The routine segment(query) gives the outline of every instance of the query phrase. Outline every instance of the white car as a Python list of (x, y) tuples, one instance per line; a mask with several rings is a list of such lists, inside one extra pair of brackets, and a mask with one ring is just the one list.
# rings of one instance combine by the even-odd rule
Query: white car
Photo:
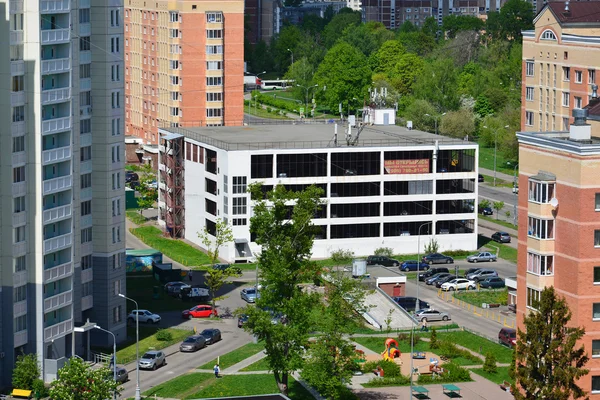
[(128, 315), (127, 320), (130, 323), (135, 323), (136, 319), (136, 315), (140, 323), (152, 323), (156, 324), (160, 322), (161, 318), (158, 314), (155, 314), (147, 310), (132, 310), (132, 312)]
[(443, 284), (442, 283), (441, 289), (444, 291), (469, 290), (473, 290), (476, 289), (476, 282), (468, 279), (462, 278), (457, 278)]

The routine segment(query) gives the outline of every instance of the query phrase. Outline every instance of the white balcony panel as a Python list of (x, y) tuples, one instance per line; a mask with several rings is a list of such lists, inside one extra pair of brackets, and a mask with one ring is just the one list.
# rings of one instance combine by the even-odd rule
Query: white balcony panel
[(43, 45), (54, 44), (58, 44), (65, 43), (69, 42), (71, 38), (70, 35), (70, 29), (52, 29), (48, 30), (41, 30), (41, 40)]
[(73, 319), (67, 320), (48, 327), (44, 329), (44, 341), (47, 342), (57, 339), (66, 335), (72, 333), (73, 327)]
[(23, 300), (25, 301), (20, 301), (13, 304), (13, 317), (17, 317), (23, 315), (27, 313), (27, 300)]
[(41, 100), (43, 105), (64, 102), (71, 100), (71, 90), (70, 86), (65, 88), (61, 88), (48, 90), (43, 90), (42, 93)]
[(42, 121), (42, 134), (44, 135), (58, 133), (63, 131), (70, 130), (72, 126), (71, 123), (71, 117), (61, 117), (63, 118), (58, 118)]
[(20, 271), (13, 273), (13, 286), (21, 286), (27, 283), (27, 271), (23, 270), (25, 271)]
[(87, 133), (85, 134), (81, 134), (80, 137), (80, 147), (92, 146), (92, 135), (91, 133)]
[(47, 253), (58, 251), (68, 247), (72, 246), (73, 236), (71, 232), (67, 234), (61, 235), (56, 237), (44, 240), (43, 245), (44, 243), (44, 254), (49, 254)]
[(47, 180), (43, 181), (43, 194), (45, 195), (54, 193), (59, 191), (63, 191), (72, 188), (72, 175), (68, 175), (61, 177)]
[(22, 44), (23, 42), (23, 31), (21, 30), (10, 30), (10, 45), (15, 45)]
[(12, 218), (12, 223), (13, 227), (15, 227), (23, 225), (26, 223), (26, 219), (27, 213), (25, 212), (20, 212), (18, 213), (13, 213)]
[(43, 165), (64, 161), (70, 159), (72, 155), (72, 151), (70, 146), (66, 146), (68, 147), (64, 147), (43, 151), (42, 154)]
[(63, 264), (55, 266), (55, 267), (44, 270), (44, 283), (48, 283), (73, 275), (73, 266), (72, 262), (68, 262)]
[(72, 217), (72, 208), (71, 204), (65, 205), (49, 209), (43, 211), (43, 223), (46, 224), (51, 223), (68, 218)]
[(13, 153), (12, 156), (12, 166), (15, 167), (23, 165), (26, 163), (26, 153), (24, 152), (20, 152), (18, 153)]
[(11, 134), (13, 137), (16, 136), (20, 136), (25, 134), (25, 124), (24, 120), (19, 122), (12, 122), (11, 125)]
[(80, 197), (82, 201), (91, 199), (92, 197), (92, 189), (90, 186), (89, 188), (81, 189), (80, 193)]
[(79, 8), (90, 8), (90, 0), (80, 0), (79, 3)]
[(15, 106), (24, 105), (25, 103), (25, 94), (24, 90), (19, 92), (11, 92), (11, 106)]
[(40, 13), (53, 13), (70, 12), (70, 0), (40, 0)]
[(80, 254), (91, 254), (93, 251), (93, 242), (88, 242), (86, 243), (82, 243), (80, 246)]
[(80, 219), (80, 227), (82, 228), (91, 227), (93, 222), (91, 213), (90, 215), (81, 216)]
[(9, 1), (10, 5), (9, 10), (10, 14), (23, 13), (23, 0), (11, 0)]
[(84, 51), (80, 51), (80, 59), (79, 57), (80, 64), (90, 64), (92, 59), (90, 50), (86, 50)]
[(60, 59), (43, 60), (41, 63), (41, 73), (45, 75), (50, 74), (69, 72), (71, 69), (71, 63), (69, 58), (64, 58)]
[(80, 78), (80, 83), (79, 87), (80, 91), (84, 91), (91, 90), (91, 78), (82, 78), (81, 80)]
[(13, 183), (12, 186), (12, 193), (13, 197), (15, 197), (22, 196), (26, 194), (26, 182), (19, 182), (17, 183)]
[(13, 257), (17, 257), (23, 255), (25, 255), (27, 250), (27, 242), (25, 241), (21, 241), (12, 245), (13, 253)]
[(44, 312), (46, 313), (51, 311), (65, 306), (72, 303), (73, 292), (74, 291), (70, 290), (44, 299)]
[(88, 23), (80, 23), (79, 26), (79, 36), (90, 36), (91, 34), (91, 25), (88, 21)]
[(92, 161), (90, 160), (86, 161), (84, 161), (80, 163), (80, 173), (83, 174), (92, 172)]
[(25, 345), (28, 341), (28, 330), (24, 330), (14, 333), (14, 339), (13, 347), (16, 348)]
[(93, 307), (93, 297), (92, 295), (88, 295), (81, 298), (81, 310), (83, 311), (89, 309)]
[(86, 269), (81, 271), (81, 284), (89, 282), (93, 280), (93, 268), (88, 268)]
[(23, 60), (19, 60), (17, 61), (11, 61), (11, 75), (13, 76), (24, 75), (25, 71), (24, 70), (24, 62)]

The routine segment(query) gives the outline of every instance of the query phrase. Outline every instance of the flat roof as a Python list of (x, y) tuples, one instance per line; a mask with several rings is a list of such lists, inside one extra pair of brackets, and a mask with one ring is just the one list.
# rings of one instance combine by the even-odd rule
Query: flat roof
[[(393, 125), (368, 125), (363, 128), (356, 145), (349, 145), (346, 140), (347, 125), (337, 124), (337, 147), (334, 140), (335, 123), (323, 123), (290, 121), (290, 123), (283, 122), (264, 124), (254, 124), (242, 126), (196, 127), (171, 127), (161, 128), (160, 132), (163, 136), (175, 134), (228, 151), (243, 150), (312, 148), (405, 146), (434, 145), (436, 141), (441, 145), (451, 145), (476, 146), (476, 143), (434, 134), (417, 130), (410, 130), (404, 127)], [(352, 130), (352, 138), (356, 137), (358, 130), (355, 126)]]
[(570, 135), (568, 131), (558, 131), (538, 132), (522, 131), (516, 133), (519, 143), (524, 143), (535, 146), (545, 148), (566, 152), (583, 156), (587, 155), (596, 156), (600, 153), (600, 137), (593, 136), (588, 140), (577, 141), (570, 139)]

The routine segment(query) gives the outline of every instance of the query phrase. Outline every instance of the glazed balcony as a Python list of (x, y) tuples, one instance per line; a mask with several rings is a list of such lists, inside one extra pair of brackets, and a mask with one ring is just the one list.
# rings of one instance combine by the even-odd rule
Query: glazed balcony
[(44, 299), (44, 313), (46, 313), (63, 307), (72, 303), (73, 295), (73, 290), (69, 290), (56, 295), (54, 295)]
[(41, 99), (42, 105), (52, 104), (69, 101), (71, 100), (71, 87), (67, 87), (63, 88), (44, 90), (43, 89)]
[(43, 181), (43, 194), (46, 195), (70, 189), (72, 186), (72, 175), (69, 175), (60, 177), (46, 180)]
[(47, 45), (67, 43), (71, 40), (70, 29), (48, 29), (41, 31), (41, 39), (42, 45)]
[(71, 117), (67, 116), (68, 117), (56, 118), (50, 119), (42, 121), (42, 134), (44, 135), (53, 134), (65, 131), (70, 130), (72, 126), (71, 121)]
[(44, 328), (44, 341), (47, 342), (57, 339), (66, 335), (72, 333), (73, 327), (73, 319), (72, 318), (65, 320)]
[(49, 209), (43, 211), (43, 224), (53, 223), (65, 219), (72, 217), (72, 207), (70, 203), (66, 205), (60, 206)]
[(48, 283), (73, 275), (73, 262), (67, 262), (44, 270), (44, 283)]
[(44, 249), (44, 255), (49, 253), (58, 251), (71, 246), (73, 241), (73, 236), (72, 232), (66, 234), (60, 235), (43, 241)]
[(42, 157), (43, 165), (64, 161), (70, 159), (72, 155), (72, 151), (70, 146), (65, 146), (67, 147), (62, 147), (50, 150), (46, 150), (42, 152)]

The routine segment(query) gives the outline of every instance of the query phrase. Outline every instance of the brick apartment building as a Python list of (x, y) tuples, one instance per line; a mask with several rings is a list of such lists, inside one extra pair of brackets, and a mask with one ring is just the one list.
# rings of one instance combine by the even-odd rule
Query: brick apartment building
[(186, 1), (171, 2), (163, 0), (154, 1), (128, 0), (124, 12), (125, 34), (125, 81), (126, 135), (142, 138), (146, 144), (158, 144), (158, 126), (183, 126), (191, 124), (197, 126), (240, 125), (243, 119), (243, 74), (244, 2), (240, 0), (212, 1)]

